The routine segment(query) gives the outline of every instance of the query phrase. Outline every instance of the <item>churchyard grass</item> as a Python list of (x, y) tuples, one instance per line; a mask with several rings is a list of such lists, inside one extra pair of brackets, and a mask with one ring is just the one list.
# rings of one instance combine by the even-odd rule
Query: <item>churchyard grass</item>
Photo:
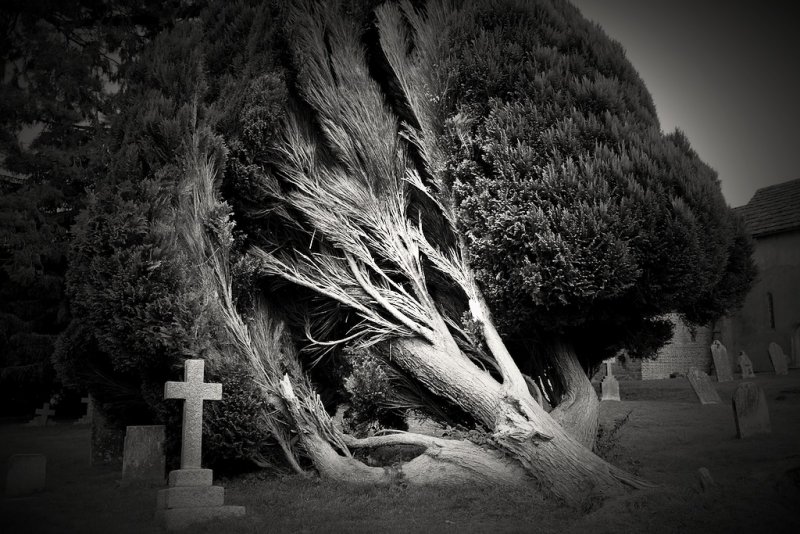
[[(651, 490), (635, 492), (601, 503), (590, 496), (574, 511), (525, 491), (503, 492), (471, 488), (353, 487), (300, 477), (251, 474), (218, 480), (226, 489), (225, 503), (246, 506), (247, 516), (222, 523), (214, 522), (191, 528), (192, 534), (278, 532), (328, 533), (333, 532), (518, 532), (601, 533), (648, 532), (800, 532), (800, 371), (792, 370), (787, 377), (763, 373), (752, 380), (765, 390), (773, 432), (737, 440), (731, 398), (741, 379), (715, 385), (723, 402), (701, 406), (685, 378), (642, 382), (620, 381), (622, 401), (601, 403), (601, 424), (610, 428), (629, 412), (627, 421), (614, 434), (613, 462), (662, 486)], [(47, 457), (47, 490), (40, 494), (0, 500), (0, 531), (4, 533), (154, 533), (163, 531), (154, 518), (157, 486), (120, 487), (120, 466), (88, 467), (88, 428), (66, 424), (44, 427), (26, 427), (19, 424), (0, 424), (0, 460), (4, 462), (14, 453), (44, 453)], [(706, 491), (701, 490), (697, 471), (706, 466), (717, 485)]]

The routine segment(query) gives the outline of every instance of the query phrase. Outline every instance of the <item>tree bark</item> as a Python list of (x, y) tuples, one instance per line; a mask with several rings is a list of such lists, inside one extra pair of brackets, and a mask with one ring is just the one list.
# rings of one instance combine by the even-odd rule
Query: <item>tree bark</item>
[(589, 449), (593, 448), (597, 432), (600, 403), (595, 390), (579, 362), (574, 350), (570, 344), (562, 341), (557, 341), (548, 345), (546, 357), (550, 358), (562, 384), (563, 389), (560, 401), (550, 413), (555, 420), (583, 445)]

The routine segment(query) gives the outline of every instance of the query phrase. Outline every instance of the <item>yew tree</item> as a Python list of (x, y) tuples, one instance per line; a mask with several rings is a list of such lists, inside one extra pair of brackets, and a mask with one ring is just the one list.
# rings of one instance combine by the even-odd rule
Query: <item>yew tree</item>
[[(183, 120), (167, 155), (131, 147), (143, 158), (163, 157), (171, 163), (158, 170), (134, 168), (137, 178), (170, 180), (173, 237), (162, 251), (170, 261), (151, 262), (145, 276), (156, 279), (180, 265), (180, 293), (198, 295), (180, 330), (201, 337), (213, 373), (233, 364), (248, 373), (260, 403), (252, 412), (258, 427), (274, 439), (295, 471), (355, 482), (388, 483), (401, 478), (411, 484), (474, 481), (489, 484), (536, 484), (565, 501), (576, 501), (589, 489), (605, 496), (648, 484), (593, 454), (597, 401), (584, 371), (621, 347), (640, 355), (665, 339), (658, 317), (673, 310), (700, 322), (736, 304), (752, 276), (747, 240), (721, 196), (717, 180), (679, 134), (662, 134), (649, 94), (619, 47), (563, 0), (472, 2), (318, 2), (305, 0), (271, 6), (242, 3), (218, 9), (194, 25), (192, 67), (169, 72), (205, 81), (171, 97)], [(441, 421), (460, 422), (466, 431), (446, 438), (401, 431), (358, 437), (334, 423), (318, 393), (332, 375), (321, 372), (345, 356), (359, 372), (368, 367), (388, 386), (383, 400)], [(386, 470), (358, 461), (360, 451), (399, 445), (415, 451), (413, 458)], [(216, 35), (246, 51), (227, 69)], [(133, 145), (147, 146), (159, 124), (130, 139)], [(352, 375), (347, 383), (355, 396), (364, 392)], [(247, 21), (276, 32), (252, 31)], [(235, 17), (235, 10), (252, 9), (249, 17)], [(89, 264), (92, 247), (82, 244)], [(274, 50), (268, 60), (257, 50)]]

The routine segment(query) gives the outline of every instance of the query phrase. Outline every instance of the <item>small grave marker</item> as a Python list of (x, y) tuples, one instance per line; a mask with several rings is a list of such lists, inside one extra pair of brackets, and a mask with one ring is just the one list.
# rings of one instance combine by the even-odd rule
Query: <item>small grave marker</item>
[(737, 434), (738, 439), (761, 433), (771, 433), (771, 428), (767, 403), (764, 391), (755, 384), (750, 382), (744, 382), (738, 386), (734, 393), (732, 401)]
[(776, 375), (788, 375), (788, 360), (781, 346), (774, 342), (771, 342), (768, 349), (770, 358), (774, 368)]
[(601, 400), (604, 401), (608, 400), (613, 401), (620, 401), (619, 387), (619, 383), (613, 375), (612, 368), (612, 362), (606, 360), (607, 374), (601, 382)]
[(134, 482), (152, 482), (163, 483), (165, 476), (165, 456), (164, 452), (165, 430), (164, 425), (150, 425), (146, 426), (127, 426), (125, 435), (123, 451), (122, 484), (128, 484)]
[(722, 402), (719, 396), (707, 374), (695, 368), (690, 368), (687, 377), (694, 391), (702, 404), (714, 404)]
[(727, 349), (719, 340), (715, 340), (711, 346), (712, 357), (718, 382), (723, 382), (732, 381), (733, 379), (730, 362), (728, 358)]
[(87, 405), (86, 414), (79, 419), (74, 423), (77, 425), (87, 425), (92, 424), (94, 412), (94, 401), (91, 394), (81, 399), (81, 402)]
[(32, 420), (27, 423), (28, 426), (46, 426), (49, 424), (55, 424), (48, 418), (55, 415), (55, 411), (50, 408), (50, 403), (44, 403), (41, 409), (35, 409), (35, 416)]
[(169, 487), (159, 491), (157, 503), (157, 514), (168, 530), (182, 529), (193, 524), (211, 519), (238, 517), (245, 515), (245, 507), (224, 505), (224, 487), (212, 485), (213, 471), (201, 468), (202, 416), (202, 404), (204, 400), (220, 400), (222, 396), (222, 385), (204, 382), (204, 361), (197, 359), (187, 359), (184, 366), (185, 382), (166, 382), (165, 387), (165, 399), (184, 399), (181, 468), (170, 472), (168, 477)]
[(741, 369), (742, 377), (743, 379), (748, 378), (754, 378), (755, 374), (753, 368), (752, 362), (744, 351), (740, 351), (738, 358), (738, 363)]
[(5, 494), (8, 496), (21, 496), (44, 490), (46, 481), (46, 457), (42, 454), (16, 454), (9, 457)]

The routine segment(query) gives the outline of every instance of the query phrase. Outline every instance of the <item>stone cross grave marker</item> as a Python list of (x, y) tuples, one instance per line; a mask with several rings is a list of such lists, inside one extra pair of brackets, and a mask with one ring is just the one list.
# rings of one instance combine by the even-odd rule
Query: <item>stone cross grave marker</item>
[(788, 362), (787, 357), (783, 351), (782, 347), (775, 342), (771, 342), (768, 349), (770, 358), (774, 368), (776, 375), (788, 375)]
[(752, 362), (744, 351), (740, 351), (738, 358), (738, 363), (741, 369), (742, 377), (743, 379), (748, 378), (754, 378), (755, 374), (753, 368)]
[(733, 395), (732, 402), (737, 433), (737, 437), (741, 439), (758, 433), (770, 433), (771, 429), (768, 408), (765, 394), (763, 390), (755, 384), (750, 382), (744, 382), (738, 386)]
[(55, 415), (55, 411), (50, 408), (50, 403), (45, 402), (42, 407), (42, 408), (34, 410), (36, 415), (28, 424), (30, 426), (46, 426), (54, 423), (48, 417)]
[(612, 368), (612, 362), (606, 360), (607, 374), (603, 379), (601, 383), (601, 400), (604, 401), (608, 400), (615, 401), (620, 401), (619, 388), (619, 383), (613, 375)]
[(733, 377), (731, 367), (726, 348), (719, 340), (715, 340), (711, 346), (711, 351), (718, 382), (723, 382), (732, 381)]
[(88, 396), (81, 399), (81, 402), (87, 405), (86, 414), (77, 420), (74, 424), (79, 425), (85, 425), (92, 424), (94, 412), (94, 400), (90, 393)]
[(243, 516), (246, 509), (242, 506), (224, 505), (224, 487), (212, 485), (213, 479), (212, 470), (201, 468), (202, 416), (202, 404), (204, 400), (222, 400), (222, 385), (217, 383), (204, 383), (204, 361), (199, 359), (186, 359), (184, 368), (185, 382), (166, 382), (165, 387), (165, 399), (184, 399), (181, 468), (170, 472), (168, 479), (168, 488), (159, 491), (157, 502), (157, 516), (168, 530), (183, 529), (193, 524), (207, 520)]
[(707, 374), (696, 368), (690, 368), (687, 377), (694, 391), (702, 404), (713, 404), (722, 402), (719, 396)]
[(8, 461), (8, 470), (6, 480), (5, 494), (8, 496), (21, 496), (44, 490), (46, 479), (46, 457), (42, 454), (13, 454)]
[(165, 455), (164, 451), (165, 435), (165, 425), (147, 425), (145, 426), (127, 426), (125, 435), (123, 451), (122, 484), (126, 485), (134, 482), (152, 482), (163, 483), (165, 476)]
[(202, 404), (204, 400), (222, 400), (222, 384), (203, 383), (204, 375), (204, 360), (196, 359), (186, 359), (185, 364), (185, 382), (168, 381), (165, 385), (165, 399), (184, 399), (181, 459), (181, 469), (201, 469), (202, 417)]

